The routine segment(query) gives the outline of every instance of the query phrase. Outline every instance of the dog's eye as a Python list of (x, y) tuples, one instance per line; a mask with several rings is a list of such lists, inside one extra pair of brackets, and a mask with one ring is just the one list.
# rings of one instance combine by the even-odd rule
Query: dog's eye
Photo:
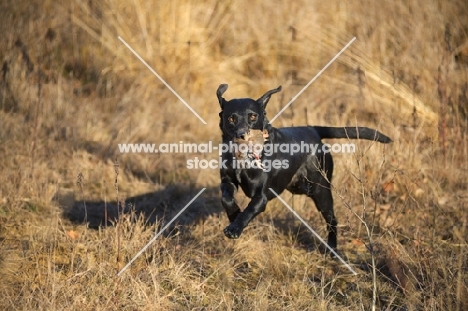
[(257, 119), (257, 115), (251, 114), (249, 117), (251, 121), (256, 121)]
[(229, 122), (234, 123), (234, 119), (231, 115), (228, 119)]

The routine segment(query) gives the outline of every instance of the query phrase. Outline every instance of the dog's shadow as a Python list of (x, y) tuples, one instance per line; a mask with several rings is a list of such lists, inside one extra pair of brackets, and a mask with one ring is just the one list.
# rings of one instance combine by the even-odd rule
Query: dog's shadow
[[(274, 218), (272, 221), (273, 226), (283, 235), (287, 237), (291, 242), (293, 247), (297, 247), (305, 250), (309, 252), (319, 252), (323, 254), (327, 252), (326, 248), (320, 240), (296, 218), (292, 215), (288, 215), (280, 218)], [(317, 225), (323, 225), (321, 222)]]
[[(66, 204), (62, 204), (62, 216), (75, 224), (86, 224), (89, 228), (96, 229), (101, 227), (114, 226), (121, 217), (130, 217), (135, 221), (142, 219), (146, 225), (153, 225), (157, 222), (160, 228), (173, 219), (203, 188), (179, 184), (168, 186), (160, 190), (122, 199), (118, 205), (116, 200), (110, 201), (103, 201), (74, 200)], [(194, 201), (186, 209), (174, 222), (171, 229), (177, 226), (183, 227), (194, 224), (212, 215), (216, 215), (222, 218), (226, 216), (220, 202), (219, 187), (212, 187), (207, 189)], [(311, 252), (325, 253), (326, 249), (321, 242), (303, 225), (292, 215), (279, 215), (271, 220), (273, 225), (279, 233), (290, 238), (293, 247), (299, 247)], [(261, 217), (255, 221), (268, 222), (267, 217)], [(324, 225), (321, 221), (318, 225)], [(222, 230), (218, 234), (223, 235)], [(167, 232), (174, 232), (173, 229)]]
[[(107, 201), (99, 201), (75, 200), (71, 203), (67, 204), (60, 204), (62, 207), (62, 216), (67, 219), (76, 224), (86, 224), (90, 228), (96, 229), (100, 227), (112, 226), (116, 224), (120, 217), (130, 217), (135, 221), (142, 218), (146, 225), (152, 225), (157, 222), (159, 226), (163, 226), (174, 218), (202, 189), (198, 187), (178, 184), (179, 185), (170, 185), (160, 190), (119, 200)], [(211, 215), (223, 213), (223, 210), (219, 202), (219, 192), (218, 187), (206, 188), (201, 195), (194, 200), (176, 220), (173, 225), (187, 225), (194, 224), (203, 219)]]

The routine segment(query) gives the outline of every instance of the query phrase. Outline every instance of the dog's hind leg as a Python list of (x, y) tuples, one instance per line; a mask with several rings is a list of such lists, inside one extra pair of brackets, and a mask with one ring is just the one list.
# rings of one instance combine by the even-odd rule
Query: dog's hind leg
[(333, 170), (333, 159), (328, 155), (321, 159), (323, 169), (315, 167), (314, 170), (309, 170), (306, 182), (307, 184), (307, 194), (314, 202), (317, 208), (326, 221), (328, 234), (328, 245), (335, 250), (337, 247), (337, 221), (334, 213), (333, 200), (330, 184)]
[(331, 248), (336, 249), (337, 245), (337, 221), (334, 214), (333, 207), (333, 200), (329, 182), (325, 183), (309, 183), (310, 191), (308, 195), (314, 202), (317, 208), (324, 218), (326, 222), (327, 226), (328, 234), (328, 239), (327, 243)]

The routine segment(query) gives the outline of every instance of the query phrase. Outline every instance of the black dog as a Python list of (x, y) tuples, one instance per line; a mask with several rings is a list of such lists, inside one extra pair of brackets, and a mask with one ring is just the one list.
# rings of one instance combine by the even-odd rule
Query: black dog
[[(278, 195), (286, 189), (295, 194), (304, 194), (311, 198), (327, 223), (329, 246), (335, 249), (337, 245), (337, 223), (333, 209), (333, 201), (330, 186), (333, 169), (333, 161), (330, 153), (321, 152), (323, 138), (344, 138), (373, 140), (383, 143), (390, 143), (391, 139), (376, 130), (364, 127), (322, 127), (312, 126), (277, 128), (272, 127), (266, 117), (265, 109), (271, 95), (281, 91), (281, 86), (276, 89), (270, 90), (257, 100), (248, 98), (234, 99), (227, 101), (222, 97), (228, 86), (222, 83), (217, 90), (217, 96), (221, 107), (220, 118), (220, 126), (222, 133), (223, 144), (232, 146), (235, 139), (242, 139), (252, 131), (263, 131), (267, 140), (264, 147), (270, 147), (276, 144), (315, 144), (320, 152), (299, 152), (293, 154), (285, 152), (280, 152), (249, 155), (259, 165), (248, 167), (238, 165), (235, 152), (231, 150), (222, 153), (222, 160), (226, 165), (220, 169), (222, 198), (222, 204), (227, 213), (230, 223), (224, 230), (224, 234), (229, 238), (234, 239), (239, 238), (244, 229), (253, 218), (265, 210), (268, 201), (276, 197), (268, 188), (272, 188)], [(237, 191), (239, 186), (251, 201), (242, 213), (233, 196)], [(267, 170), (262, 166), (261, 162), (271, 164), (276, 162), (276, 166)]]

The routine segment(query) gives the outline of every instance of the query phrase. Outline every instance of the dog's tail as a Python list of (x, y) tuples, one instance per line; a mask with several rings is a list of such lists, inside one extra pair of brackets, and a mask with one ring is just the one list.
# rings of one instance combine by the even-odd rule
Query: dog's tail
[(313, 127), (321, 138), (340, 138), (359, 139), (363, 139), (377, 141), (383, 143), (390, 143), (393, 141), (385, 135), (374, 129), (369, 128), (365, 127), (327, 127), (315, 126)]

